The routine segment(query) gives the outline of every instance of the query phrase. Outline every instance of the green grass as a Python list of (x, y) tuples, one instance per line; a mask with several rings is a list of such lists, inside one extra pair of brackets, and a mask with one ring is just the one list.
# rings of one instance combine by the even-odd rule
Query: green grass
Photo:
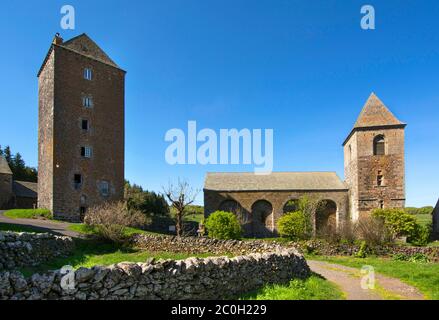
[(311, 256), (312, 259), (330, 262), (357, 268), (360, 268), (365, 265), (369, 265), (373, 266), (376, 272), (391, 277), (397, 278), (408, 284), (415, 286), (429, 299), (439, 300), (439, 263), (419, 263), (403, 261), (395, 261), (389, 258), (385, 258), (369, 257), (364, 259), (351, 257), (337, 257)]
[(40, 229), (21, 225), (4, 223), (0, 223), (0, 231), (6, 231), (23, 232), (27, 232), (42, 233), (47, 232)]
[[(71, 224), (68, 228), (69, 230), (77, 232), (81, 234), (88, 235), (97, 235), (97, 232), (95, 227), (80, 223), (78, 224)], [(127, 227), (124, 230), (124, 235), (127, 237), (137, 234), (146, 234), (157, 235), (161, 235), (163, 234), (143, 230), (135, 228)]]
[(19, 270), (27, 277), (37, 272), (42, 272), (59, 269), (65, 265), (69, 265), (76, 269), (80, 267), (91, 267), (97, 265), (106, 266), (117, 263), (124, 262), (145, 262), (148, 258), (165, 259), (184, 259), (190, 257), (207, 257), (213, 255), (208, 253), (204, 254), (187, 254), (167, 252), (150, 252), (139, 249), (121, 246), (110, 243), (93, 240), (75, 239), (75, 251), (68, 257), (57, 258), (47, 263), (34, 267), (23, 268)]
[(50, 210), (44, 209), (14, 209), (4, 212), (4, 216), (14, 219), (22, 218), (25, 219), (52, 219), (52, 214)]
[(204, 214), (202, 213), (198, 213), (196, 214), (190, 214), (185, 217), (186, 222), (187, 221), (190, 221), (200, 223), (203, 218), (204, 218)]
[(432, 215), (430, 214), (417, 214), (415, 216), (419, 224), (426, 226), (431, 223), (432, 223)]
[(340, 300), (345, 299), (345, 296), (337, 286), (317, 275), (312, 275), (312, 276), (304, 280), (297, 279), (291, 280), (289, 284), (285, 285), (267, 285), (261, 289), (243, 296), (241, 299), (248, 300)]

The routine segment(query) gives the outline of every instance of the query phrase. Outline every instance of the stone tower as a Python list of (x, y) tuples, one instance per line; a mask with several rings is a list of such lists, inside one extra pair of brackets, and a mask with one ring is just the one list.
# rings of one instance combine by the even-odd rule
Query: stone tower
[(406, 125), (397, 119), (374, 93), (372, 93), (363, 108), (352, 130), (344, 142), (344, 163), (345, 181), (350, 190), (350, 205), (351, 219), (355, 221), (360, 217), (369, 214), (374, 208), (400, 208), (405, 206), (405, 180), (404, 157), (404, 130)]
[(39, 141), (38, 176), (38, 207), (50, 209), (57, 218), (72, 221), (80, 221), (88, 207), (107, 201), (117, 200), (123, 198), (124, 176), (124, 91), (125, 71), (119, 68), (98, 45), (85, 34), (76, 37), (65, 42), (57, 33), (38, 73), (39, 95), (39, 122), (38, 137)]

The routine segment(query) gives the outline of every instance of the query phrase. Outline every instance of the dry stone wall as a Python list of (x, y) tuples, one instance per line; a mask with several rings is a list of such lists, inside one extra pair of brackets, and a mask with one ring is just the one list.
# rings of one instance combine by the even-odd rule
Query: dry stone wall
[(74, 249), (74, 242), (70, 237), (57, 236), (46, 233), (37, 234), (35, 233), (0, 232), (0, 270), (28, 266), (35, 266), (56, 257), (68, 255)]
[(66, 300), (119, 300), (136, 299), (140, 300), (177, 299), (222, 299), (235, 298), (242, 294), (259, 288), (265, 284), (275, 284), (286, 283), (293, 278), (304, 278), (310, 275), (310, 271), (305, 260), (295, 249), (279, 249), (274, 252), (249, 254), (232, 258), (226, 257), (192, 258), (177, 261), (173, 260), (148, 261), (144, 263), (121, 263), (107, 267), (81, 268), (74, 272), (74, 288), (66, 290), (66, 286), (61, 285), (68, 275), (63, 275), (58, 271), (51, 272), (44, 274), (35, 274), (26, 280), (20, 272), (0, 272), (0, 299), (9, 300), (59, 299)]

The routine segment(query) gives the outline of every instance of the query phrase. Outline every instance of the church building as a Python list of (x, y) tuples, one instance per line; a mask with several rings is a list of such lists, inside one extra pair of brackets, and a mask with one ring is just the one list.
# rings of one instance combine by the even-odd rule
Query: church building
[(404, 132), (406, 125), (397, 119), (373, 92), (369, 97), (351, 131), (343, 143), (344, 157), (344, 182), (333, 172), (276, 172), (266, 175), (257, 175), (253, 173), (207, 173), (204, 186), (204, 195), (205, 217), (217, 210), (234, 212), (240, 215), (245, 235), (259, 237), (276, 235), (276, 221), (285, 213), (294, 210), (294, 202), (305, 195), (320, 204), (314, 215), (314, 230), (317, 232), (326, 228), (339, 228), (346, 221), (355, 221), (370, 214), (374, 208), (403, 208), (405, 204)]

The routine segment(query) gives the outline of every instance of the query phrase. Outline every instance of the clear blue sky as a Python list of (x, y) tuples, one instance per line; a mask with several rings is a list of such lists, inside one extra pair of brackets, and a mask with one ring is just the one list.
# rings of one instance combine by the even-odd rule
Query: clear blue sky
[[(188, 120), (196, 120), (200, 128), (274, 128), (274, 171), (336, 171), (343, 179), (343, 154), (341, 144), (349, 132), (370, 92), (374, 91), (401, 121), (408, 123), (406, 131), (406, 178), (407, 206), (435, 205), (439, 195), (439, 3), (435, 1), (343, 1), (311, 1), (166, 0), (162, 1), (48, 1), (2, 2), (0, 13), (0, 34), (2, 41), (0, 91), (0, 146), (8, 145), (21, 153), (29, 165), (37, 166), (37, 73), (55, 33), (60, 31), (65, 40), (86, 31), (127, 73), (126, 86), (126, 178), (158, 192), (170, 179), (185, 178), (196, 188), (202, 188), (205, 172), (210, 171), (253, 171), (253, 166), (209, 166), (195, 165), (169, 166), (163, 156), (168, 143), (163, 140), (166, 130), (173, 128), (186, 128)], [(360, 9), (363, 4), (373, 4), (376, 11), (376, 30), (366, 32), (360, 28)], [(76, 30), (60, 30), (60, 7), (69, 3), (76, 8)], [(197, 199), (202, 202), (202, 192)]]

